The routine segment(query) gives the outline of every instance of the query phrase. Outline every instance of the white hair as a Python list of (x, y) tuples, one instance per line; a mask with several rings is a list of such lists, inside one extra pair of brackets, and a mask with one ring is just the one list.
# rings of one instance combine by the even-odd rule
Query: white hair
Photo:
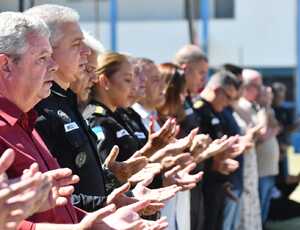
[(63, 35), (63, 31), (61, 31), (61, 25), (65, 23), (72, 22), (70, 23), (79, 22), (79, 16), (78, 12), (71, 8), (63, 6), (51, 4), (45, 4), (43, 5), (39, 5), (29, 9), (25, 11), (25, 14), (30, 15), (32, 15), (40, 18), (44, 20), (44, 21), (48, 26), (50, 30), (51, 34), (50, 39), (52, 46), (56, 44), (60, 40)]
[(251, 84), (258, 79), (259, 80), (261, 80), (262, 76), (261, 73), (253, 69), (244, 69), (242, 72), (243, 82), (244, 86), (247, 86)]
[(174, 63), (178, 65), (187, 64), (192, 62), (199, 61), (203, 60), (207, 62), (208, 60), (205, 54), (198, 46), (189, 44), (188, 45), (184, 45), (176, 54), (174, 59)]
[(17, 58), (21, 55), (26, 51), (28, 47), (28, 43), (27, 39), (29, 34), (35, 33), (41, 36), (49, 38), (50, 34), (49, 30), (45, 23), (41, 20), (37, 18), (28, 16), (18, 12), (4, 12), (0, 14), (0, 53), (9, 55)]
[(102, 43), (93, 36), (87, 32), (85, 31), (83, 31), (84, 39), (83, 41), (85, 45), (89, 47), (92, 51), (96, 53), (96, 56), (103, 54), (105, 51), (105, 49)]
[(239, 82), (235, 75), (230, 72), (225, 70), (221, 70), (213, 74), (207, 84), (206, 87), (213, 89), (220, 88), (218, 87), (223, 88), (229, 86), (234, 86), (237, 90), (239, 86)]

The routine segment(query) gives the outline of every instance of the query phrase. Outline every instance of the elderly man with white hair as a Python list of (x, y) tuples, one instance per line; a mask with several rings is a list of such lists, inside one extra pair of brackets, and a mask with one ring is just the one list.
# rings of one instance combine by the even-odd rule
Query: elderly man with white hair
[[(29, 229), (42, 230), (60, 229), (64, 230), (73, 229), (90, 229), (93, 227), (100, 229), (110, 229), (109, 225), (116, 221), (116, 216), (119, 221), (123, 220), (129, 227), (136, 224), (141, 227), (141, 222), (136, 222), (139, 218), (132, 219), (130, 216), (137, 215), (136, 211), (145, 206), (145, 202), (138, 203), (131, 207), (119, 211), (119, 214), (109, 215), (116, 209), (113, 205), (94, 213), (88, 215), (80, 224), (78, 220), (86, 214), (81, 211), (76, 212), (68, 198), (72, 192), (72, 188), (68, 185), (76, 182), (78, 178), (74, 177), (69, 169), (60, 169), (56, 161), (50, 153), (38, 134), (34, 128), (34, 124), (36, 116), (32, 109), (40, 100), (49, 96), (53, 78), (53, 72), (57, 71), (57, 66), (51, 57), (52, 53), (52, 49), (49, 42), (49, 31), (46, 25), (41, 20), (18, 13), (10, 12), (5, 12), (0, 14), (0, 116), (0, 147), (1, 153), (8, 148), (13, 148), (15, 151), (15, 160), (7, 171), (8, 178), (20, 177), (25, 169), (29, 168), (32, 163), (37, 163), (41, 172), (46, 174), (53, 180), (54, 186), (45, 202), (41, 202), (41, 207), (37, 211), (38, 213), (30, 217), (30, 221), (23, 221), (18, 227), (19, 230), (25, 230)], [(19, 212), (15, 216), (22, 215), (26, 219), (26, 213)], [(33, 166), (32, 173), (38, 170), (37, 166)], [(17, 226), (12, 225), (8, 229), (15, 229)], [(100, 220), (106, 216), (106, 221)], [(6, 229), (7, 225), (2, 228)]]
[[(117, 162), (115, 159), (110, 161), (104, 169), (102, 167), (102, 162), (97, 151), (95, 140), (91, 130), (78, 109), (75, 92), (70, 89), (70, 85), (75, 82), (85, 69), (88, 61), (87, 59), (91, 52), (89, 47), (84, 44), (84, 37), (79, 25), (79, 16), (77, 12), (70, 8), (62, 6), (50, 5), (40, 5), (27, 10), (25, 14), (41, 18), (49, 27), (51, 31), (50, 41), (53, 48), (53, 59), (58, 63), (58, 69), (54, 76), (54, 82), (51, 88), (51, 93), (49, 97), (41, 101), (36, 107), (39, 114), (36, 126), (39, 133), (42, 137), (48, 147), (61, 165), (69, 168), (81, 178), (80, 182), (75, 187), (75, 195), (72, 196), (74, 205), (87, 211), (95, 211), (107, 204), (114, 203), (119, 207), (145, 199), (149, 192), (153, 195), (150, 206), (158, 210), (163, 204), (159, 202), (160, 195), (159, 191), (150, 191), (141, 184), (134, 189), (142, 188), (144, 192), (140, 192), (138, 198), (131, 198), (122, 194), (129, 189), (130, 185), (127, 183), (111, 194), (115, 184), (122, 182), (126, 182), (128, 178), (143, 168), (147, 163), (146, 157), (137, 157), (127, 162)], [(173, 191), (170, 187), (170, 190), (164, 190), (164, 194), (171, 197), (173, 196)], [(115, 154), (113, 149), (112, 154)]]
[[(258, 187), (258, 179), (257, 158), (256, 149), (252, 147), (244, 156), (244, 168), (243, 175), (244, 187), (243, 192), (241, 198), (241, 219), (240, 224), (238, 229), (243, 230), (258, 230), (262, 229), (260, 206)], [(242, 96), (239, 100), (234, 107), (236, 114), (236, 118), (241, 129), (245, 134), (249, 128), (260, 124), (257, 117), (257, 110), (256, 101), (259, 95), (260, 90), (262, 86), (262, 77), (260, 73), (254, 70), (248, 69), (244, 69), (242, 73), (243, 81), (244, 86)]]
[[(68, 198), (74, 189), (68, 185), (78, 182), (78, 177), (72, 175), (72, 171), (68, 169), (60, 169), (58, 163), (51, 154), (34, 128), (36, 113), (32, 109), (40, 100), (49, 96), (54, 74), (58, 67), (51, 57), (53, 52), (49, 41), (49, 31), (44, 22), (36, 18), (27, 16), (21, 13), (7, 12), (0, 14), (0, 137), (0, 152), (12, 147), (15, 151), (15, 160), (7, 171), (8, 178), (20, 177), (25, 169), (29, 168), (32, 163), (37, 163), (40, 171), (50, 177), (54, 185), (46, 200), (36, 214), (31, 216), (27, 221), (23, 221), (16, 229), (21, 230), (61, 230), (114, 229), (120, 229), (118, 223), (122, 223), (121, 229), (144, 229), (144, 221), (139, 218), (138, 211), (148, 205), (148, 201), (143, 201), (118, 209), (115, 213), (115, 206), (111, 205), (105, 208), (90, 214), (75, 209)], [(38, 167), (34, 165), (33, 171), (37, 171)], [(84, 216), (86, 217), (80, 222), (78, 221)], [(15, 229), (16, 225), (9, 228)], [(23, 213), (16, 213), (17, 216)]]

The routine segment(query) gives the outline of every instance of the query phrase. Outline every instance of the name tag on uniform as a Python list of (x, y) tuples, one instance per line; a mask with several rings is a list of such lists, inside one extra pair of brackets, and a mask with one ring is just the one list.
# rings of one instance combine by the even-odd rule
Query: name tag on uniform
[(120, 129), (122, 130), (117, 131), (116, 136), (118, 138), (120, 138), (124, 136), (129, 135), (129, 133), (124, 129)]
[(146, 137), (144, 133), (142, 132), (136, 132), (134, 133), (137, 138), (140, 139), (145, 139)]
[(72, 122), (64, 125), (65, 132), (69, 132), (76, 129), (79, 129), (78, 124), (77, 126), (76, 122)]
[(217, 118), (213, 118), (211, 122), (212, 125), (215, 125), (220, 124), (220, 120)]
[(191, 108), (189, 108), (185, 110), (185, 112), (187, 116), (193, 114), (193, 109)]

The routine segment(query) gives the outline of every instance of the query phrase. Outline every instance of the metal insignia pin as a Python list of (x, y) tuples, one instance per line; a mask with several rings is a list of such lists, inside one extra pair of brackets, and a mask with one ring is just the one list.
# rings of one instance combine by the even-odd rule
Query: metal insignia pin
[(71, 118), (64, 112), (62, 110), (58, 110), (57, 113), (58, 116), (64, 121), (69, 123), (70, 121), (71, 123)]
[(77, 167), (80, 168), (86, 163), (87, 157), (86, 153), (85, 152), (81, 152), (78, 154), (77, 155), (75, 159), (75, 162)]

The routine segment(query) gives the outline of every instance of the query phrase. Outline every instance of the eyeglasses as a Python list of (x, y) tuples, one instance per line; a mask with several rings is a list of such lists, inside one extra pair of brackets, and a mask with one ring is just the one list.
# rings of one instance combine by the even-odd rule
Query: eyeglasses
[(226, 90), (222, 88), (222, 91), (225, 96), (226, 96), (227, 100), (232, 101), (236, 100), (237, 98), (232, 96), (226, 92)]

